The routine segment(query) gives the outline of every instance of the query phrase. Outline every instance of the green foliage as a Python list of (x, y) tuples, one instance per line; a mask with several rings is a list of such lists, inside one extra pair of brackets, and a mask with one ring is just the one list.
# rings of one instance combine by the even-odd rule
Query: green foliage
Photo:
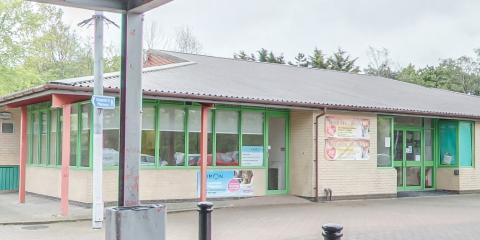
[(312, 55), (310, 56), (309, 57), (309, 61), (310, 59), (309, 65), (314, 68), (325, 69), (327, 68), (327, 64), (325, 62), (325, 57), (321, 50), (320, 50), (317, 48), (315, 48)]
[(302, 53), (298, 53), (296, 57), (295, 58), (295, 62), (293, 62), (289, 61), (288, 64), (293, 66), (302, 67), (308, 67), (309, 65), (309, 63), (306, 56)]
[(359, 67), (355, 65), (355, 63), (358, 58), (350, 59), (350, 55), (346, 54), (348, 53), (340, 48), (334, 54), (327, 59), (326, 64), (328, 69), (339, 71), (350, 72), (356, 73), (360, 72)]
[[(63, 11), (50, 5), (38, 4), (16, 0), (2, 0), (0, 6), (0, 95), (7, 94), (47, 82), (51, 80), (91, 75), (93, 71), (93, 52), (89, 43), (79, 38), (77, 34), (68, 26), (62, 22)], [(118, 71), (120, 67), (120, 56), (111, 54), (105, 61), (105, 72)]]

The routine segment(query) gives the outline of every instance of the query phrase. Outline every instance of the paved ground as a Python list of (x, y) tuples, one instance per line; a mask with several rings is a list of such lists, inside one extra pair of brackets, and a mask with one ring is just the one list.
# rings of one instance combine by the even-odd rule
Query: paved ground
[[(59, 200), (49, 199), (35, 195), (27, 195), (25, 204), (18, 204), (18, 193), (8, 193), (4, 192), (0, 194), (0, 225), (10, 224), (31, 223), (44, 223), (62, 221), (85, 220), (91, 219), (91, 209), (74, 205), (70, 205), (70, 213), (69, 217), (62, 217), (60, 214), (60, 204)], [(286, 204), (304, 204), (310, 202), (304, 199), (292, 196), (268, 196), (264, 197), (260, 197), (235, 200), (226, 200), (214, 201), (216, 208), (224, 208), (248, 206), (260, 206)], [(166, 203), (169, 212), (179, 212), (197, 210), (196, 202), (179, 202), (175, 203)]]
[[(480, 195), (454, 195), (452, 196), (405, 198), (395, 199), (352, 201), (343, 201), (324, 203), (287, 204), (287, 205), (241, 207), (217, 209), (213, 214), (213, 239), (218, 240), (243, 240), (247, 239), (276, 240), (308, 240), (321, 239), (321, 224), (328, 222), (342, 223), (345, 227), (345, 239), (371, 240), (400, 239), (418, 240), (433, 239), (437, 240), (448, 239), (480, 239)], [(17, 240), (23, 239), (80, 240), (103, 240), (104, 232), (89, 229), (89, 222), (75, 222), (28, 226), (0, 226), (0, 235), (2, 239)], [(168, 240), (188, 240), (197, 239), (197, 214), (193, 212), (169, 213), (168, 218), (167, 234)]]

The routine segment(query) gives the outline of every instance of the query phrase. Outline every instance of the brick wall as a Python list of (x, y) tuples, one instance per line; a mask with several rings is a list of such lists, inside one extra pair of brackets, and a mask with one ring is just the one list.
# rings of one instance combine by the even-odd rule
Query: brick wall
[(319, 131), (319, 194), (324, 197), (324, 189), (328, 188), (332, 189), (334, 197), (353, 197), (361, 195), (391, 195), (396, 193), (396, 171), (392, 168), (378, 168), (376, 155), (377, 149), (377, 118), (376, 114), (348, 112), (328, 112), (327, 115), (346, 116), (370, 119), (370, 147), (369, 160), (340, 160), (334, 161), (325, 159), (324, 153), (325, 141), (325, 117), (320, 118)]
[(314, 196), (314, 158), (314, 127), (315, 115), (313, 111), (292, 111), (290, 115), (290, 194), (301, 196), (310, 197)]
[(4, 111), (12, 113), (12, 120), (0, 120), (0, 125), (2, 121), (9, 122), (13, 122), (14, 126), (14, 134), (2, 134), (0, 130), (0, 165), (18, 165), (19, 157), (19, 146), (20, 140), (19, 136), (20, 128), (20, 112), (17, 110), (7, 110), (0, 108), (0, 111)]

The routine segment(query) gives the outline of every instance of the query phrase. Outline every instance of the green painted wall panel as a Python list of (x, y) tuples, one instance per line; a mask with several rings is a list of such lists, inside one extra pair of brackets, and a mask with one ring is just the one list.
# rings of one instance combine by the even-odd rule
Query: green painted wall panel
[(0, 191), (13, 191), (18, 190), (18, 186), (19, 172), (18, 166), (0, 166)]

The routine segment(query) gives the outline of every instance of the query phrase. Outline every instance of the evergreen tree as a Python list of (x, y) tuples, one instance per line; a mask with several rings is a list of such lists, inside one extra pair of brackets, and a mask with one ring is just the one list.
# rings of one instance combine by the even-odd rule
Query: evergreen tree
[(308, 64), (313, 68), (325, 69), (327, 68), (327, 64), (325, 62), (324, 53), (323, 55), (322, 51), (317, 48), (315, 48), (312, 55), (310, 56), (309, 57), (310, 60)]
[(295, 62), (291, 63), (293, 62), (289, 61), (288, 64), (291, 65), (299, 67), (308, 67), (309, 63), (305, 55), (306, 54), (300, 53), (299, 52), (295, 58)]
[(340, 48), (333, 55), (328, 58), (326, 62), (328, 70), (329, 69), (339, 71), (349, 72), (356, 73), (360, 72), (359, 67), (355, 65), (355, 63), (358, 58), (350, 59), (350, 55), (346, 54), (348, 53)]
[(268, 58), (269, 52), (265, 49), (263, 48), (257, 51), (258, 57), (259, 58), (257, 58), (259, 62), (268, 62)]

